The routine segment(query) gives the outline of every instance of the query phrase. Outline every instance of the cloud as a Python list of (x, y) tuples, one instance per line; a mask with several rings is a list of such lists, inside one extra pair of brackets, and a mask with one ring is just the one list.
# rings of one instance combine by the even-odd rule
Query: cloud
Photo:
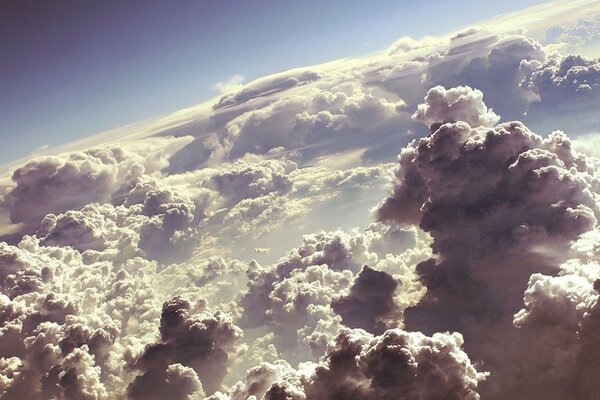
[(227, 393), (218, 392), (206, 399), (208, 400), (245, 400), (254, 396), (257, 398), (262, 398), (273, 383), (283, 380), (285, 375), (295, 372), (287, 362), (280, 360), (274, 363), (264, 362), (257, 366), (251, 368), (246, 372), (245, 379), (237, 383), (228, 390)]
[(407, 113), (400, 113), (406, 103), (396, 95), (383, 96), (379, 89), (362, 84), (356, 76), (357, 70), (338, 74), (298, 86), (291, 90), (252, 101), (231, 109), (216, 109), (196, 128), (185, 130), (186, 135), (191, 131), (197, 139), (175, 155), (171, 161), (171, 171), (179, 172), (206, 166), (217, 166), (224, 162), (237, 160), (248, 154), (265, 155), (278, 149), (290, 159), (301, 162), (302, 166), (319, 155), (339, 152), (350, 149), (362, 148), (375, 142), (364, 136), (371, 133), (376, 136), (385, 137), (397, 132), (399, 121), (404, 120), (411, 123)]
[[(234, 325), (228, 316), (219, 312), (212, 314), (205, 313), (193, 314), (190, 302), (186, 299), (175, 297), (164, 303), (161, 315), (160, 327), (161, 341), (146, 347), (144, 351), (130, 367), (141, 370), (144, 374), (137, 377), (129, 386), (128, 393), (131, 398), (146, 398), (147, 394), (156, 391), (166, 394), (173, 390), (172, 378), (168, 376), (175, 373), (175, 383), (182, 379), (182, 369), (185, 374), (185, 379), (194, 390), (201, 390), (198, 384), (198, 377), (209, 394), (219, 388), (235, 350), (235, 342), (242, 337), (242, 331)], [(181, 365), (192, 368), (183, 370)], [(160, 386), (167, 383), (165, 389)]]
[(70, 246), (84, 253), (87, 257), (102, 258), (110, 251), (112, 260), (116, 257), (123, 259), (133, 256), (140, 255), (163, 262), (188, 259), (199, 238), (196, 228), (204, 218), (216, 196), (207, 190), (174, 190), (154, 179), (140, 177), (125, 189), (121, 189), (118, 200), (112, 200), (117, 205), (92, 203), (87, 205), (80, 210), (68, 211), (63, 214), (49, 214), (44, 217), (36, 234), (44, 245)]
[[(422, 260), (427, 258), (414, 249), (408, 249), (411, 244), (423, 245), (413, 236), (416, 232), (404, 231), (409, 238), (404, 245), (395, 241), (393, 229), (373, 226), (363, 234), (341, 232), (322, 232), (304, 237), (302, 245), (268, 268), (252, 263), (247, 272), (249, 280), (248, 289), (239, 300), (243, 315), (239, 325), (244, 329), (266, 326), (276, 334), (271, 340), (277, 350), (286, 356), (286, 360), (306, 359), (306, 351), (310, 351), (315, 359), (322, 353), (342, 325), (361, 327), (371, 332), (380, 333), (387, 328), (397, 326), (402, 320), (402, 312), (408, 305), (415, 304), (422, 294), (421, 286), (414, 283), (415, 277), (408, 266), (412, 260)], [(395, 247), (393, 254), (387, 253), (387, 247), (393, 243)]]
[[(315, 216), (330, 206), (334, 207), (346, 198), (358, 201), (368, 196), (376, 198), (377, 191), (382, 191), (389, 174), (389, 164), (377, 165), (370, 167), (361, 166), (339, 170), (322, 164), (301, 168), (295, 163), (284, 158), (277, 160), (265, 160), (260, 157), (250, 156), (230, 164), (226, 164), (219, 168), (204, 168), (205, 174), (197, 178), (203, 187), (218, 192), (221, 197), (215, 196), (212, 209), (218, 209), (203, 222), (201, 230), (204, 234), (214, 238), (221, 247), (229, 247), (233, 240), (239, 244), (232, 254), (236, 257), (255, 257), (254, 248), (290, 246), (300, 239), (305, 231), (313, 228), (304, 226), (306, 222), (314, 221)], [(286, 237), (284, 243), (274, 237), (274, 233), (285, 227), (291, 227), (295, 232)], [(334, 229), (338, 223), (334, 221), (331, 225)], [(345, 216), (340, 214), (339, 219), (345, 220)], [(368, 217), (368, 211), (364, 209), (364, 214)], [(216, 255), (221, 253), (210, 253)]]
[(492, 127), (499, 121), (500, 117), (495, 114), (491, 109), (488, 109), (483, 101), (483, 93), (478, 90), (474, 90), (469, 87), (462, 87), (452, 88), (448, 90), (441, 86), (436, 86), (428, 91), (425, 99), (425, 103), (419, 105), (412, 118), (429, 126), (434, 123), (464, 121), (474, 128), (481, 126), (486, 127)]
[(399, 53), (407, 53), (416, 50), (431, 47), (439, 43), (434, 37), (427, 36), (420, 40), (416, 40), (412, 38), (407, 36), (403, 36), (395, 41), (388, 49), (388, 54), (392, 56)]
[(586, 136), (580, 136), (574, 139), (573, 140), (573, 145), (576, 150), (582, 153), (586, 154), (600, 160), (600, 134), (594, 133), (596, 134), (590, 134)]
[(268, 248), (262, 248), (258, 247), (254, 249), (254, 250), (256, 254), (268, 254), (271, 250), (271, 249), (267, 247)]
[[(476, 30), (472, 34), (465, 36), (457, 36), (451, 42), (447, 51), (433, 56), (428, 61), (427, 78), (428, 87), (439, 85), (447, 87), (461, 86), (469, 86), (479, 90), (486, 94), (486, 101), (498, 114), (510, 119), (522, 117), (528, 108), (530, 94), (519, 85), (526, 73), (520, 68), (523, 61), (545, 61), (546, 55), (540, 44), (531, 39), (520, 36), (504, 36), (496, 37), (482, 34)], [(471, 35), (476, 35), (477, 40), (473, 41)]]
[(555, 54), (544, 62), (523, 63), (523, 70), (527, 73), (520, 85), (531, 92), (531, 105), (526, 117), (528, 122), (543, 130), (560, 129), (569, 131), (573, 136), (595, 132), (597, 125), (600, 120), (594, 112), (600, 100), (598, 88), (600, 81), (600, 65), (598, 59), (589, 58), (579, 55), (572, 55), (562, 56)]
[(168, 157), (189, 142), (189, 138), (156, 138), (126, 147), (115, 145), (93, 148), (84, 151), (71, 153), (60, 156), (50, 156), (38, 157), (15, 170), (12, 176), (13, 186), (4, 197), (2, 206), (8, 209), (11, 222), (18, 223), (34, 224), (48, 213), (57, 213), (80, 208), (92, 202), (109, 202), (113, 194), (143, 175), (157, 173), (168, 165)]
[(558, 106), (563, 105), (561, 98), (571, 101), (589, 101), (597, 97), (600, 83), (600, 68), (598, 59), (592, 59), (577, 55), (569, 55), (567, 56), (558, 58), (554, 57), (545, 63), (539, 63), (533, 64), (537, 67), (523, 84), (534, 91), (539, 97), (539, 102), (544, 103), (548, 107), (552, 105)]
[(224, 82), (219, 82), (215, 84), (214, 89), (218, 90), (220, 93), (225, 94), (232, 92), (237, 92), (241, 90), (243, 86), (244, 77), (240, 75), (235, 75)]
[[(595, 120), (597, 59), (554, 54), (530, 38), (490, 29), (471, 28), (445, 38), (399, 39), (386, 53), (285, 72), (242, 85), (237, 78), (222, 87), (222, 98), (148, 123), (140, 134), (157, 137), (108, 144), (54, 156), (36, 156), (1, 178), (0, 199), (4, 219), (13, 218), (0, 245), (0, 398), (112, 398), (308, 399), (347, 398), (591, 399), (598, 391), (595, 375), (598, 365), (598, 228), (600, 179), (592, 139), (571, 139), (561, 131), (544, 136), (535, 133), (572, 125), (576, 133), (589, 131)], [(393, 187), (376, 211), (377, 223), (368, 215), (387, 182)], [(506, 121), (523, 117), (529, 128), (519, 122), (498, 123), (500, 114)]]
[(373, 333), (380, 334), (385, 330), (386, 323), (381, 320), (393, 313), (396, 309), (393, 296), (398, 284), (392, 276), (382, 271), (377, 271), (367, 266), (366, 265), (356, 277), (347, 295), (340, 296), (332, 301), (332, 307), (334, 311), (342, 317), (343, 324), (351, 328), (361, 328)]
[[(281, 379), (273, 383), (264, 395), (263, 399), (380, 398), (417, 398), (428, 399), (451, 398), (467, 398), (478, 399), (477, 387), (479, 382), (486, 378), (486, 373), (477, 371), (461, 348), (463, 341), (459, 334), (438, 333), (431, 337), (427, 337), (417, 332), (406, 332), (399, 330), (389, 330), (380, 336), (373, 336), (361, 330), (342, 330), (319, 363), (305, 364), (295, 374), (290, 372)], [(222, 399), (233, 399), (237, 398), (232, 396)]]
[[(108, 263), (85, 264), (77, 251), (69, 248), (43, 247), (32, 237), (25, 237), (18, 248), (3, 244), (1, 256), (4, 267), (1, 281), (3, 294), (0, 303), (2, 317), (0, 357), (12, 360), (8, 373), (11, 378), (5, 381), (3, 395), (8, 398), (68, 398), (103, 399), (112, 397), (123, 389), (122, 383), (129, 375), (122, 370), (122, 360), (127, 348), (146, 335), (144, 324), (153, 321), (152, 310), (155, 304), (148, 296), (150, 271), (147, 264), (138, 259), (129, 261), (126, 265), (111, 273)], [(128, 273), (128, 268), (145, 277), (138, 281)]]
[(397, 95), (405, 100), (409, 109), (415, 108), (427, 91), (434, 86), (443, 86), (447, 88), (462, 86), (468, 86), (486, 93), (486, 102), (500, 115), (507, 119), (522, 118), (528, 107), (531, 100), (531, 93), (519, 85), (526, 75), (526, 71), (522, 69), (522, 63), (535, 62), (545, 62), (548, 56), (541, 44), (530, 38), (518, 35), (491, 32), (483, 28), (469, 28), (449, 38), (440, 39), (418, 51), (413, 50), (395, 62), (383, 63), (376, 72), (365, 72), (365, 81)]
[[(600, 266), (594, 262), (585, 262), (576, 258), (564, 263), (560, 276), (550, 276), (539, 274), (532, 275), (524, 295), (524, 308), (515, 314), (514, 323), (527, 335), (537, 338), (537, 342), (532, 340), (535, 347), (533, 351), (546, 355), (532, 359), (539, 371), (546, 371), (535, 379), (544, 386), (547, 381), (561, 382), (552, 386), (546, 395), (549, 399), (574, 394), (579, 398), (592, 399), (598, 389), (597, 381), (592, 378), (597, 367), (597, 357), (600, 347), (595, 334), (599, 321), (598, 285), (600, 274)], [(540, 390), (535, 394), (541, 399), (545, 391)], [(560, 345), (561, 352), (551, 351)], [(562, 367), (555, 368), (556, 364)]]
[(588, 18), (584, 18), (569, 26), (565, 26), (555, 25), (546, 30), (544, 44), (549, 45), (565, 53), (580, 53), (588, 48), (597, 45), (600, 35), (600, 16)]
[[(270, 76), (253, 81), (243, 87), (243, 89), (233, 93), (224, 95), (214, 106), (215, 109), (236, 105), (250, 101), (259, 97), (266, 96), (288, 89), (317, 80), (321, 78), (321, 74), (315, 71), (298, 69), (279, 74), (275, 74)], [(233, 82), (239, 83), (239, 78)]]
[[(198, 295), (198, 287), (205, 287), (204, 293), (212, 298), (210, 285), (230, 273), (240, 272), (241, 264), (216, 258), (185, 268), (181, 266), (159, 270), (156, 264), (139, 257), (111, 258), (112, 252), (95, 250), (103, 256), (91, 257), (72, 248), (40, 245), (40, 239), (27, 235), (17, 247), (2, 243), (0, 257), (3, 267), (0, 277), (0, 312), (2, 316), (0, 358), (8, 363), (3, 370), (3, 395), (8, 398), (75, 398), (106, 399), (124, 396), (129, 385), (133, 396), (149, 397), (144, 379), (150, 380), (155, 389), (151, 394), (161, 398), (167, 393), (178, 398), (202, 394), (203, 387), (214, 391), (229, 363), (224, 357), (226, 351), (236, 351), (235, 343), (242, 335), (226, 314), (207, 310), (201, 297), (192, 311), (190, 303), (180, 298), (170, 301), (171, 307), (163, 309), (163, 325), (158, 329), (161, 299), (178, 291)], [(190, 343), (206, 343), (212, 350), (192, 359), (185, 356), (189, 353), (184, 348)], [(146, 354), (149, 348), (162, 350), (163, 359), (152, 358)], [(183, 318), (180, 324), (169, 324), (169, 310)], [(208, 357), (211, 367), (208, 373), (202, 365), (202, 357)], [(160, 332), (162, 338), (157, 342), (154, 337)], [(141, 369), (145, 378), (136, 378)], [(205, 328), (196, 329), (196, 324), (204, 324)]]
[[(529, 354), (527, 338), (518, 336), (512, 324), (512, 316), (520, 309), (522, 296), (530, 276), (535, 273), (557, 274), (573, 241), (596, 226), (598, 214), (598, 181), (595, 161), (574, 151), (571, 143), (563, 132), (554, 132), (547, 138), (536, 135), (519, 122), (501, 124), (491, 128), (474, 128), (461, 121), (433, 125), (435, 131), (402, 150), (396, 172), (396, 184), (391, 195), (381, 203), (378, 209), (378, 219), (404, 223), (417, 223), (433, 237), (432, 250), (438, 256), (417, 265), (417, 272), (428, 291), (417, 306), (405, 310), (406, 328), (425, 332), (458, 331), (465, 335), (467, 350), (473, 360), (484, 362), (491, 371), (491, 378), (482, 386), (482, 393), (491, 396), (518, 398), (535, 398), (532, 390), (536, 384), (524, 385), (522, 376), (514, 372), (528, 370), (533, 374), (534, 354)], [(486, 108), (476, 107), (472, 111), (486, 112)], [(553, 379), (545, 379), (545, 385), (551, 385)]]
[(377, 256), (369, 254), (367, 248), (360, 238), (354, 240), (348, 235), (342, 233), (334, 234), (323, 233), (306, 236), (301, 247), (293, 251), (287, 256), (271, 267), (265, 268), (258, 265), (251, 265), (248, 271), (248, 290), (240, 300), (244, 311), (241, 327), (255, 327), (266, 324), (283, 332), (276, 338), (287, 345), (281, 349), (288, 350), (293, 353), (302, 340), (298, 331), (303, 329), (302, 336), (309, 336), (316, 329), (321, 319), (333, 317), (330, 305), (334, 295), (352, 283), (352, 271), (357, 271), (364, 262)]
[(194, 370), (177, 363), (169, 365), (165, 370), (153, 370), (138, 378), (133, 382), (128, 391), (128, 398), (133, 399), (154, 399), (158, 400), (168, 398), (172, 399), (185, 400), (196, 398), (204, 398), (205, 396), (202, 386)]
[(292, 188), (293, 184), (288, 175), (298, 168), (296, 163), (285, 159), (280, 161), (270, 160), (265, 160), (258, 163), (248, 163), (241, 161), (232, 164), (227, 168), (221, 168), (216, 170), (202, 185), (217, 191), (228, 200), (229, 205), (236, 204), (245, 199), (252, 199), (272, 193), (274, 193), (280, 196), (287, 194)]
[(397, 148), (407, 143), (410, 134), (424, 135), (427, 131), (409, 118), (420, 100), (431, 87), (441, 85), (445, 87), (468, 86), (486, 93), (486, 101), (496, 113), (509, 120), (526, 116), (537, 94), (520, 82), (530, 74), (531, 65), (545, 62), (551, 57), (538, 42), (526, 37), (507, 33), (493, 33), (479, 27), (460, 32), (452, 37), (414, 41), (404, 38), (397, 43), (398, 51), (393, 49), (387, 54), (356, 60), (346, 60), (307, 69), (294, 70), (252, 82), (239, 92), (225, 95), (215, 107), (177, 129), (176, 134), (192, 134), (196, 139), (172, 158), (170, 170), (180, 172), (206, 166), (215, 166), (242, 158), (247, 154), (264, 155), (277, 149), (302, 167), (325, 155), (361, 148), (366, 149), (363, 160), (391, 161)]

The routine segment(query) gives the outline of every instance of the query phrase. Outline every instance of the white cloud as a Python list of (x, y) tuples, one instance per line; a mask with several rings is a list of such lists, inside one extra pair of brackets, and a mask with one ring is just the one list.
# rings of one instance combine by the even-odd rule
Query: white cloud
[(218, 90), (219, 92), (223, 94), (240, 91), (243, 87), (244, 76), (240, 75), (235, 75), (224, 82), (219, 82), (215, 84), (214, 89)]

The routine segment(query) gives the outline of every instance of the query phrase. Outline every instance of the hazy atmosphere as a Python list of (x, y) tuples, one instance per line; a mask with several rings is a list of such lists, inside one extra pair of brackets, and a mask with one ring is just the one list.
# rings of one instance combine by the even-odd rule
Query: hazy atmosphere
[(600, 262), (600, 1), (327, 1), (59, 1), (0, 1), (0, 154), (0, 399), (145, 400), (593, 400), (600, 396)]

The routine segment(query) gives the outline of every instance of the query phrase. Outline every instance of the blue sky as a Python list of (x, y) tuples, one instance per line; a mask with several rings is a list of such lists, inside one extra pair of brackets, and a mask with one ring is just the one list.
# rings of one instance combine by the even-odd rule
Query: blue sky
[(397, 37), (408, 35), (416, 38), (438, 34), (503, 13), (545, 2), (538, 0), (491, 0), (486, 2), (458, 0), (430, 1), (284, 1), (72, 1), (5, 1), (0, 3), (0, 117), (0, 134), (5, 144), (0, 150), (0, 164), (24, 156), (40, 146), (61, 144), (111, 128), (173, 111), (199, 102), (215, 95), (214, 85), (235, 75), (242, 75), (248, 80), (294, 67), (319, 63), (343, 57), (364, 55), (388, 47)]

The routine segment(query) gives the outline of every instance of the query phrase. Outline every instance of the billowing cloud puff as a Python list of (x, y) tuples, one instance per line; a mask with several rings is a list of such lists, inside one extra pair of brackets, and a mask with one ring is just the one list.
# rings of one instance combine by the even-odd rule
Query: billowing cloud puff
[[(226, 393), (218, 392), (206, 399), (208, 400), (246, 400), (251, 398), (262, 399), (265, 394), (275, 382), (282, 381), (287, 375), (296, 373), (287, 362), (279, 360), (273, 363), (264, 362), (257, 366), (250, 368), (246, 373), (245, 379), (236, 383)], [(298, 392), (300, 396), (304, 394)]]
[[(421, 285), (414, 283), (415, 277), (407, 266), (414, 260), (423, 260), (428, 256), (405, 249), (412, 243), (416, 244), (412, 231), (403, 232), (411, 239), (397, 242), (392, 229), (374, 227), (363, 234), (339, 232), (305, 235), (303, 245), (278, 261), (275, 265), (266, 268), (256, 264), (250, 265), (248, 289), (240, 301), (243, 310), (241, 326), (247, 328), (265, 325), (276, 333), (270, 342), (290, 360), (296, 360), (299, 354), (306, 358), (305, 351), (310, 349), (314, 357), (318, 357), (327, 346), (327, 342), (335, 336), (341, 325), (363, 328), (374, 333), (380, 333), (387, 328), (401, 325), (401, 314), (407, 306), (415, 304), (422, 294)], [(390, 242), (397, 246), (392, 255), (386, 252)], [(366, 264), (382, 270), (377, 271), (369, 267), (361, 268)]]
[(331, 303), (335, 295), (352, 283), (352, 271), (358, 271), (361, 265), (375, 260), (377, 256), (369, 252), (368, 245), (363, 237), (354, 238), (344, 233), (328, 234), (324, 233), (304, 237), (304, 244), (271, 267), (265, 268), (258, 265), (251, 265), (248, 271), (248, 290), (241, 299), (243, 310), (242, 327), (255, 327), (267, 324), (280, 333), (276, 338), (281, 350), (295, 354), (295, 347), (304, 341), (303, 337), (308, 338), (308, 345), (319, 355), (322, 351), (322, 346), (327, 343), (328, 338), (322, 339), (320, 334), (311, 335), (321, 330), (321, 320), (329, 321), (335, 316), (331, 308)]
[[(563, 264), (560, 276), (550, 276), (539, 274), (532, 275), (524, 295), (524, 308), (515, 314), (514, 322), (524, 335), (537, 338), (532, 340), (533, 352), (545, 355), (531, 359), (532, 367), (544, 372), (534, 377), (541, 388), (545, 388), (549, 380), (557, 383), (545, 389), (538, 389), (532, 398), (563, 398), (568, 395), (583, 399), (593, 399), (599, 389), (597, 380), (593, 378), (598, 366), (597, 357), (600, 350), (600, 344), (595, 334), (600, 321), (599, 287), (600, 267), (596, 262), (587, 262), (579, 258), (574, 258)], [(562, 348), (560, 352), (554, 351), (558, 346)]]
[[(361, 330), (343, 330), (335, 339), (320, 362), (303, 364), (298, 372), (289, 372), (271, 385), (262, 398), (267, 399), (385, 399), (478, 399), (477, 385), (486, 378), (486, 373), (477, 371), (461, 348), (463, 341), (459, 334), (445, 334), (439, 333), (429, 337), (417, 332), (405, 332), (397, 329), (387, 331), (380, 336), (373, 336)], [(217, 397), (221, 399), (235, 399), (235, 389), (231, 389), (230, 396)], [(240, 383), (237, 387), (243, 387), (249, 385)]]
[(526, 112), (529, 102), (529, 95), (519, 84), (526, 74), (521, 68), (522, 61), (545, 61), (546, 56), (540, 44), (530, 39), (519, 36), (510, 36), (498, 37), (475, 30), (462, 35), (456, 36), (451, 42), (447, 51), (432, 57), (428, 62), (429, 66), (426, 72), (428, 86), (441, 85), (447, 87), (465, 85), (483, 91), (486, 95), (486, 101), (501, 115), (506, 118), (519, 118)]
[[(516, 122), (503, 124), (489, 130), (472, 129), (469, 125), (459, 122), (442, 124), (429, 136), (402, 150), (396, 175), (398, 183), (393, 194), (379, 206), (379, 218), (405, 222), (420, 220), (425, 231), (441, 233), (447, 228), (452, 230), (450, 220), (461, 220), (459, 231), (462, 237), (469, 234), (469, 225), (473, 223), (473, 229), (483, 229), (482, 222), (491, 217), (489, 235), (503, 234), (507, 239), (515, 235), (517, 227), (525, 236), (537, 233), (560, 234), (568, 232), (572, 238), (594, 225), (597, 206), (593, 192), (597, 186), (597, 178), (588, 171), (594, 166), (583, 156), (572, 151), (569, 139), (561, 132), (554, 133), (546, 140)], [(543, 214), (530, 213), (532, 209), (552, 213), (555, 218), (548, 218)], [(503, 202), (510, 202), (511, 212), (509, 216)], [(539, 232), (539, 224), (551, 224)], [(472, 209), (486, 212), (467, 212)]]
[[(143, 321), (153, 317), (141, 315), (152, 309), (152, 303), (145, 296), (145, 282), (134, 282), (125, 270), (111, 274), (107, 263), (84, 264), (77, 251), (52, 247), (40, 247), (33, 238), (26, 237), (18, 248), (6, 245), (2, 249), (2, 261), (4, 273), (2, 277), (2, 290), (1, 309), (2, 319), (0, 357), (11, 361), (11, 368), (7, 370), (10, 381), (5, 380), (3, 396), (7, 398), (62, 398), (107, 399), (119, 393), (119, 382), (125, 379), (118, 361), (123, 355), (131, 329), (126, 322), (136, 320), (139, 328), (135, 334), (144, 337)], [(141, 273), (146, 266), (139, 263), (134, 267)]]
[(424, 399), (447, 398), (479, 398), (475, 390), (479, 381), (485, 378), (485, 373), (478, 372), (470, 363), (467, 355), (461, 350), (462, 338), (457, 334), (435, 334), (431, 339), (419, 333), (409, 333), (398, 330), (390, 330), (380, 336), (372, 338), (359, 331), (344, 331), (335, 339), (336, 346), (329, 350), (324, 359), (324, 365), (317, 367), (306, 390), (308, 398), (335, 397), (351, 397), (355, 395), (365, 398), (420, 398)]
[(279, 195), (284, 195), (289, 192), (292, 188), (293, 183), (289, 177), (290, 174), (297, 169), (296, 163), (288, 160), (277, 161), (265, 160), (259, 163), (247, 163), (242, 161), (234, 163), (228, 168), (223, 168), (219, 169), (207, 179), (203, 185), (219, 192), (220, 195), (227, 199), (227, 204), (231, 205), (239, 203), (242, 199), (252, 199), (272, 193)]
[[(134, 247), (135, 253), (135, 232), (131, 232), (123, 227), (118, 227), (118, 220), (127, 218), (127, 211), (110, 205), (103, 205), (87, 205), (81, 210), (73, 211), (71, 210), (59, 215), (51, 214), (46, 215), (41, 222), (37, 234), (45, 245), (54, 246), (70, 246), (82, 252), (89, 250), (101, 251), (111, 247), (130, 255), (126, 245), (127, 241), (132, 244), (128, 247)], [(123, 214), (119, 217), (119, 211)]]
[(217, 197), (206, 190), (177, 191), (151, 179), (139, 178), (127, 188), (122, 189), (118, 200), (112, 200), (117, 205), (92, 203), (79, 210), (72, 210), (62, 214), (49, 214), (44, 217), (36, 234), (41, 238), (44, 245), (70, 246), (90, 257), (105, 257), (101, 253), (110, 252), (112, 257), (124, 258), (143, 254), (147, 257), (161, 262), (186, 259), (199, 239), (195, 229), (205, 217), (211, 202)]
[[(274, 345), (283, 352), (288, 352), (293, 354), (298, 343), (307, 342), (308, 346), (316, 356), (322, 351), (329, 338), (327, 334), (335, 333), (336, 329), (324, 329), (323, 321), (334, 321), (334, 328), (339, 325), (339, 319), (332, 310), (331, 304), (337, 293), (347, 288), (352, 278), (352, 274), (348, 271), (341, 272), (335, 271), (324, 265), (312, 265), (303, 270), (295, 269), (280, 282), (275, 283), (272, 290), (269, 294), (270, 308), (267, 312), (269, 325), (277, 335)], [(289, 359), (294, 360), (293, 355)]]
[[(436, 86), (442, 86), (447, 88), (467, 86), (485, 93), (486, 102), (497, 113), (507, 120), (527, 118), (527, 122), (544, 122), (529, 116), (531, 104), (537, 98), (534, 89), (522, 84), (523, 80), (527, 80), (535, 66), (545, 63), (553, 57), (537, 41), (518, 35), (498, 34), (477, 28), (471, 28), (458, 33), (447, 41), (437, 40), (423, 47), (410, 50), (400, 58), (399, 62), (383, 67), (375, 73), (365, 75), (365, 81), (399, 96), (406, 101), (408, 110), (414, 110), (427, 91)], [(423, 129), (413, 125), (403, 124), (403, 131), (425, 133)], [(545, 130), (552, 125), (544, 125)], [(441, 120), (434, 122), (445, 122)]]
[[(188, 313), (189, 303), (179, 297), (170, 302), (172, 307), (163, 310), (163, 325), (157, 330), (162, 299), (175, 291), (195, 293), (198, 287), (214, 282), (223, 274), (239, 270), (241, 266), (218, 259), (210, 259), (186, 273), (185, 268), (158, 270), (157, 265), (139, 257), (120, 259), (109, 251), (94, 250), (102, 256), (93, 257), (69, 247), (41, 246), (38, 238), (25, 237), (18, 247), (2, 244), (0, 259), (2, 264), (0, 305), (1, 327), (0, 359), (4, 360), (2, 393), (5, 398), (63, 398), (106, 399), (123, 397), (128, 386), (132, 385), (131, 394), (150, 398), (137, 376), (140, 369), (156, 388), (151, 394), (162, 399), (166, 393), (181, 399), (193, 394), (197, 397), (202, 393), (201, 377), (207, 381), (205, 388), (213, 390), (226, 370), (225, 352), (234, 349), (241, 332), (224, 313), (205, 311), (202, 299), (180, 325), (170, 323), (168, 309), (179, 316)], [(188, 340), (202, 341), (211, 337), (214, 341), (207, 344), (213, 351), (192, 360), (181, 355)], [(160, 348), (167, 360), (148, 357), (144, 346)], [(201, 362), (203, 356), (208, 357), (213, 365), (207, 373)], [(195, 331), (195, 323), (205, 324), (206, 330)], [(160, 341), (154, 344), (157, 331), (161, 333)]]
[(92, 202), (109, 202), (113, 194), (143, 175), (150, 175), (168, 166), (168, 157), (189, 142), (189, 138), (181, 138), (173, 139), (163, 138), (148, 140), (125, 147), (113, 145), (94, 148), (61, 156), (50, 156), (36, 158), (13, 172), (12, 179), (14, 184), (3, 200), (3, 207), (8, 209), (11, 221), (15, 223), (35, 223), (48, 213), (57, 213), (80, 208)]
[(532, 90), (539, 96), (539, 102), (543, 102), (546, 107), (558, 107), (568, 105), (559, 100), (580, 101), (589, 101), (598, 98), (600, 79), (600, 60), (592, 59), (577, 55), (570, 55), (558, 58), (554, 57), (549, 59), (546, 63), (533, 63), (535, 68), (522, 85)]
[[(173, 364), (179, 364), (191, 368), (200, 379), (202, 385), (208, 392), (212, 392), (219, 388), (235, 350), (235, 342), (242, 337), (242, 331), (234, 325), (228, 316), (219, 312), (212, 314), (201, 312), (194, 315), (192, 306), (188, 300), (176, 297), (164, 303), (161, 316), (160, 325), (161, 340), (157, 343), (149, 345), (144, 351), (134, 362), (132, 367), (140, 370), (145, 373), (137, 377), (128, 388), (129, 396), (133, 398), (147, 398), (147, 393), (151, 393), (155, 390), (166, 394), (172, 390), (169, 378), (169, 371), (173, 368)], [(188, 369), (186, 374), (191, 382), (187, 385), (197, 390), (201, 389), (196, 384), (190, 385), (196, 381), (194, 373), (190, 374)], [(163, 384), (167, 384), (168, 388), (161, 388)], [(178, 373), (177, 380), (182, 379)], [(157, 389), (152, 389), (155, 384)]]
[(265, 313), (269, 309), (271, 301), (269, 297), (274, 285), (288, 276), (295, 270), (302, 270), (313, 265), (324, 265), (335, 271), (347, 270), (357, 272), (363, 264), (367, 264), (377, 256), (369, 252), (367, 244), (362, 237), (353, 238), (341, 232), (330, 234), (324, 232), (313, 235), (304, 236), (303, 244), (270, 268), (264, 268), (258, 265), (248, 271), (250, 281), (248, 293), (244, 295), (243, 302), (247, 310), (252, 312), (247, 315), (247, 323), (251, 325), (259, 324), (266, 321), (267, 316), (257, 311), (261, 310)]
[(196, 373), (193, 369), (177, 363), (170, 365), (163, 370), (154, 370), (136, 379), (129, 388), (128, 395), (128, 399), (148, 399), (159, 400), (168, 398), (175, 400), (203, 399), (205, 396), (201, 383)]
[(557, 128), (569, 131), (573, 136), (597, 131), (597, 126), (600, 120), (595, 111), (600, 103), (600, 63), (598, 59), (574, 55), (560, 56), (554, 55), (543, 62), (535, 61), (522, 63), (522, 70), (527, 73), (520, 85), (531, 93), (531, 104), (527, 116), (527, 122), (534, 125), (538, 129), (548, 130)]
[(241, 201), (228, 212), (222, 222), (223, 228), (221, 231), (221, 235), (226, 238), (231, 236), (235, 237), (240, 235), (244, 236), (257, 237), (273, 231), (279, 228), (285, 223), (291, 223), (298, 219), (306, 211), (306, 205), (311, 200), (303, 201), (295, 201), (284, 197), (280, 197), (275, 194), (271, 194), (252, 199), (245, 199)]
[(492, 127), (499, 121), (500, 117), (487, 107), (483, 101), (483, 93), (478, 90), (474, 90), (469, 87), (462, 87), (452, 88), (448, 90), (441, 86), (436, 86), (428, 91), (425, 99), (425, 103), (419, 105), (412, 118), (429, 126), (434, 123), (464, 121), (474, 128), (481, 126), (486, 127)]
[[(238, 243), (234, 257), (241, 258), (240, 252), (250, 257), (255, 257), (255, 248), (272, 247), (273, 243), (263, 241), (268, 237), (272, 238), (274, 233), (283, 228), (293, 226), (299, 231), (286, 238), (285, 246), (291, 246), (303, 236), (300, 229), (305, 222), (313, 219), (312, 215), (347, 198), (356, 199), (381, 191), (388, 177), (390, 163), (368, 167), (361, 166), (340, 170), (334, 169), (325, 162), (312, 166), (299, 168), (297, 164), (284, 158), (279, 160), (255, 160), (253, 156), (216, 169), (208, 168), (200, 170), (208, 172), (200, 180), (202, 187), (219, 192), (213, 203), (213, 209), (220, 208), (203, 223), (203, 232), (216, 238), (218, 243), (227, 248), (233, 240)], [(366, 209), (363, 214), (369, 215)], [(279, 240), (277, 245), (283, 244)]]
[(432, 37), (426, 37), (420, 40), (416, 40), (412, 38), (407, 36), (403, 36), (395, 41), (388, 49), (388, 55), (394, 55), (400, 53), (407, 53), (411, 51), (428, 47), (433, 46), (438, 42)]

